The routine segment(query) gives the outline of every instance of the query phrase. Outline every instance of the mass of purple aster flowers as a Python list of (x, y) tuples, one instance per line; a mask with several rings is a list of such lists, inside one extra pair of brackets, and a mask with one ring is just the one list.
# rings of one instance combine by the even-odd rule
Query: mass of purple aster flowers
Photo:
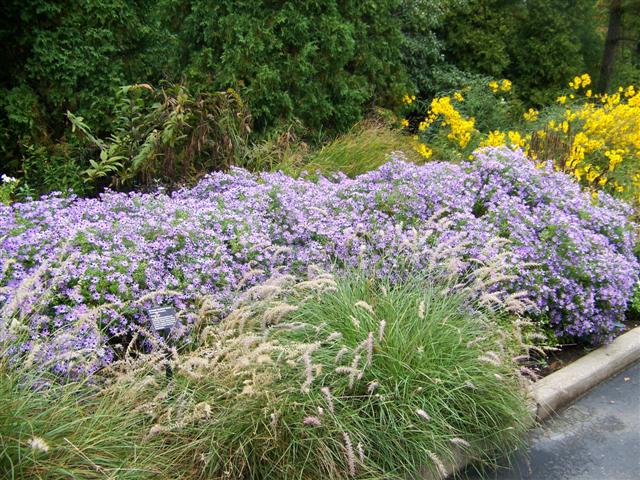
[(629, 219), (631, 207), (602, 193), (596, 201), (567, 176), (548, 167), (540, 170), (518, 150), (484, 149), (470, 163), (458, 164), (435, 162), (418, 166), (396, 158), (378, 169), (353, 179), (338, 174), (332, 178), (294, 179), (281, 173), (252, 174), (242, 169), (209, 175), (194, 187), (171, 193), (107, 193), (94, 200), (52, 195), (36, 201), (0, 207), (0, 340), (12, 340), (9, 353), (62, 374), (90, 373), (116, 359), (122, 346), (136, 338), (143, 339), (150, 326), (147, 309), (156, 304), (173, 304), (181, 314), (173, 335), (185, 343), (206, 309), (206, 321), (218, 321), (241, 292), (276, 272), (303, 272), (313, 264), (329, 269), (365, 268), (382, 275), (394, 275), (409, 268), (421, 273), (434, 250), (459, 245), (457, 269), (473, 269), (477, 262), (503, 253), (514, 275), (505, 287), (513, 291), (525, 291), (532, 302), (530, 316), (550, 326), (558, 336), (570, 336), (597, 344), (619, 329), (640, 267), (633, 252), (637, 232)]

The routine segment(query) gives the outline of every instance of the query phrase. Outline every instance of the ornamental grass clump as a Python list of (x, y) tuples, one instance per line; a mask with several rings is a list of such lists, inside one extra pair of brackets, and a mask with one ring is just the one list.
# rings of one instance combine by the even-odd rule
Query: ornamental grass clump
[[(59, 384), (56, 379), (32, 368), (10, 365), (7, 356), (0, 349), (0, 462), (0, 478), (8, 480), (37, 479), (57, 480), (62, 478), (89, 479), (117, 478), (127, 480), (158, 479), (160, 472), (168, 468), (156, 448), (141, 441), (140, 432), (146, 431), (149, 420), (141, 413), (134, 412), (122, 399), (125, 392), (111, 393), (99, 390), (93, 382), (83, 381)], [(147, 383), (146, 388), (154, 388)]]
[[(106, 392), (132, 392), (124, 401), (150, 419), (145, 441), (162, 445), (164, 460), (173, 478), (323, 478), (327, 479), (370, 478), (404, 479), (424, 469), (443, 475), (455, 455), (461, 452), (485, 464), (515, 448), (530, 421), (522, 380), (513, 357), (523, 351), (524, 333), (501, 328), (505, 316), (516, 316), (517, 297), (503, 295), (500, 304), (482, 304), (474, 293), (473, 281), (456, 282), (451, 276), (412, 277), (401, 282), (355, 274), (336, 279), (325, 273), (305, 281), (289, 283), (267, 299), (248, 298), (236, 305), (230, 315), (219, 324), (203, 329), (196, 350), (175, 354), (171, 360), (174, 371), (173, 380), (167, 384), (161, 361), (128, 358), (113, 364)], [(283, 305), (296, 307), (276, 319), (267, 312)], [(151, 383), (159, 386), (156, 390), (136, 386)]]

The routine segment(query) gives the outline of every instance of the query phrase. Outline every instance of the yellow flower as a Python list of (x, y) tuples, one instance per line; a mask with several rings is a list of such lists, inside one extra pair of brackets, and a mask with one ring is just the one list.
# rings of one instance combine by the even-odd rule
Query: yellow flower
[(424, 131), (426, 129), (428, 125), (426, 121), (423, 121), (419, 123), (419, 127), (418, 127), (420, 131)]
[(481, 147), (494, 146), (500, 146), (505, 145), (506, 141), (506, 134), (503, 132), (498, 131), (500, 130), (490, 131), (485, 141), (484, 139), (480, 144)]
[(502, 91), (507, 92), (511, 91), (512, 83), (511, 81), (507, 79), (503, 79), (501, 83), (501, 87)]
[(529, 108), (528, 111), (523, 114), (523, 116), (526, 121), (530, 121), (533, 122), (537, 120), (538, 119), (539, 111), (533, 108)]
[(401, 122), (402, 128), (405, 128), (409, 126), (409, 121), (406, 119), (402, 119)]
[(569, 86), (573, 89), (578, 90), (580, 87), (582, 82), (582, 78), (578, 76), (577, 76), (575, 77), (574, 77), (573, 81), (569, 83)]
[(591, 84), (591, 79), (589, 74), (588, 73), (584, 73), (586, 74), (581, 75), (581, 81), (583, 88), (584, 88)]
[(410, 105), (416, 99), (415, 95), (411, 95), (405, 94), (403, 97), (403, 103), (407, 104), (405, 105)]
[(561, 104), (565, 104), (567, 97), (565, 96), (560, 96), (558, 97), (557, 98), (557, 102)]
[(429, 147), (422, 143), (421, 143), (414, 147), (417, 152), (422, 156), (427, 159), (428, 159), (432, 156), (433, 152)]
[(522, 147), (526, 144), (520, 133), (515, 131), (509, 131), (508, 133), (508, 137), (510, 142), (512, 146), (518, 147)]
[(455, 100), (459, 102), (463, 102), (464, 100), (464, 99), (463, 95), (459, 92), (455, 92), (453, 96)]
[(499, 89), (499, 86), (497, 82), (495, 81), (490, 81), (488, 84), (489, 88), (494, 92), (492, 93), (497, 93)]
[(447, 139), (457, 142), (460, 147), (464, 148), (470, 142), (472, 133), (475, 132), (475, 118), (464, 118), (455, 108), (452, 104), (450, 96), (440, 97), (435, 97), (432, 101), (428, 115), (425, 121), (428, 125), (434, 122), (437, 118), (442, 117), (442, 126), (449, 127), (450, 131), (447, 135)]
[(626, 151), (619, 149), (617, 150), (609, 150), (605, 151), (604, 155), (609, 159), (609, 164), (608, 171), (614, 171), (617, 166), (623, 161), (623, 155)]

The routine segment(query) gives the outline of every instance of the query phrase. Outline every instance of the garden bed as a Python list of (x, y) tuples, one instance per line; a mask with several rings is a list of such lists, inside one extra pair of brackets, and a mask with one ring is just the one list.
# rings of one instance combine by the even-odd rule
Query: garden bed
[[(102, 468), (118, 473), (127, 454), (114, 452), (109, 442), (139, 448), (147, 440), (151, 449), (170, 448), (164, 465), (151, 466), (141, 451), (140, 471), (157, 476), (177, 469), (193, 478), (257, 472), (288, 478), (302, 471), (311, 479), (385, 475), (396, 479), (417, 469), (427, 456), (427, 468), (439, 474), (460, 449), (487, 462), (515, 446), (526, 426), (527, 409), (519, 383), (535, 378), (528, 350), (543, 348), (550, 334), (595, 345), (616, 335), (638, 277), (638, 264), (633, 252), (636, 236), (628, 206), (603, 193), (596, 201), (551, 165), (540, 170), (519, 151), (489, 149), (478, 152), (473, 163), (436, 163), (418, 166), (397, 159), (359, 178), (294, 179), (279, 173), (256, 176), (240, 169), (212, 175), (193, 188), (167, 194), (105, 194), (99, 199), (51, 197), (2, 209), (0, 220), (1, 312), (0, 334), (6, 402), (14, 405), (3, 419), (11, 443), (5, 448), (19, 457), (31, 448), (27, 469), (79, 461), (75, 452), (60, 446), (56, 456), (38, 457), (32, 411), (47, 419), (56, 398), (88, 397), (83, 412), (71, 401), (61, 423), (77, 415), (86, 426), (94, 415), (115, 415), (105, 451), (95, 450), (89, 431), (79, 430), (83, 469), (94, 454), (106, 459)], [(178, 316), (167, 343), (154, 329), (149, 310), (160, 305), (173, 308)], [(22, 395), (26, 378), (31, 382), (31, 395)], [(172, 366), (174, 375), (167, 381), (164, 366)], [(46, 422), (37, 427), (46, 432), (56, 428)], [(108, 410), (112, 402), (123, 410)]]

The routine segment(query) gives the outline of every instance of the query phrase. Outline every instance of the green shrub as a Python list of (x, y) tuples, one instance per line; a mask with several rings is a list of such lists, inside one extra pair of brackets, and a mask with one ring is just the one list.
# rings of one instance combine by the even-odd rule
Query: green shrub
[(434, 95), (443, 88), (447, 88), (464, 74), (442, 56), (443, 45), (442, 37), (436, 34), (437, 29), (442, 26), (447, 14), (456, 6), (464, 3), (468, 0), (402, 0), (398, 15), (401, 22), (403, 35), (401, 52), (403, 65), (421, 97)]
[(59, 144), (47, 147), (43, 145), (38, 146), (30, 145), (25, 145), (22, 161), (22, 188), (19, 196), (23, 198), (47, 192), (58, 191), (65, 194), (72, 190), (75, 194), (81, 195), (92, 192), (95, 186), (86, 184), (83, 172), (86, 167), (82, 159), (88, 152), (76, 144)]
[(0, 99), (0, 121), (8, 131), (11, 142), (7, 145), (12, 163), (19, 162), (25, 143), (38, 147), (58, 142), (62, 138), (67, 127), (64, 117), (65, 111), (72, 110), (85, 117), (102, 134), (109, 123), (114, 91), (120, 86), (148, 76), (151, 65), (157, 65), (159, 59), (145, 56), (145, 48), (148, 44), (161, 41), (154, 31), (145, 25), (152, 3), (145, 0), (135, 2), (94, 0), (82, 1), (10, 1), (3, 3), (0, 25), (0, 42), (13, 47), (3, 49), (1, 56), (3, 67), (0, 77), (0, 87), (6, 90)]
[(587, 71), (593, 74), (597, 69), (603, 43), (598, 24), (600, 18), (593, 0), (530, 0), (526, 1), (482, 0), (470, 0), (454, 4), (444, 21), (439, 33), (444, 43), (444, 53), (449, 62), (466, 72), (509, 79), (519, 86), (518, 94), (523, 101), (538, 106), (552, 102), (564, 85), (565, 79), (579, 71)]
[(110, 136), (105, 139), (97, 138), (83, 119), (69, 112), (68, 116), (74, 128), (93, 149), (97, 160), (89, 160), (91, 166), (83, 171), (85, 180), (95, 185), (102, 181), (113, 187), (137, 185), (147, 187), (157, 182), (167, 185), (173, 185), (189, 181), (212, 170), (224, 170), (234, 163), (244, 152), (250, 130), (250, 116), (247, 108), (238, 94), (230, 89), (225, 92), (190, 92), (185, 86), (176, 85), (155, 89), (146, 83), (121, 87), (117, 96), (116, 113)]
[(362, 118), (366, 108), (374, 102), (387, 103), (396, 101), (410, 84), (401, 63), (402, 32), (397, 14), (402, 1), (396, 0), (369, 2), (342, 2), (338, 1), (310, 2), (285, 1), (276, 3), (250, 0), (225, 0), (219, 1), (191, 0), (189, 11), (179, 29), (181, 46), (187, 57), (184, 70), (193, 74), (193, 79), (212, 76), (218, 88), (237, 87), (250, 103), (259, 131), (298, 117), (308, 129), (336, 132), (345, 131)]

